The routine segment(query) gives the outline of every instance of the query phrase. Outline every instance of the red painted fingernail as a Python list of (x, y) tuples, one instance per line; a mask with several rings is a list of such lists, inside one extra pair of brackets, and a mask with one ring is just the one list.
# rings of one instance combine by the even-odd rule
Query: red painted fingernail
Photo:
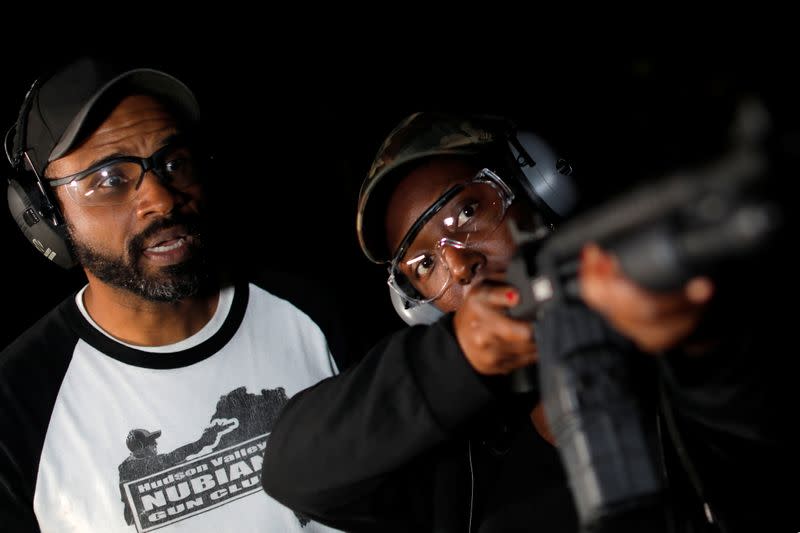
[(513, 302), (516, 298), (517, 295), (516, 295), (515, 291), (511, 290), (510, 290), (506, 292), (506, 297), (509, 302)]

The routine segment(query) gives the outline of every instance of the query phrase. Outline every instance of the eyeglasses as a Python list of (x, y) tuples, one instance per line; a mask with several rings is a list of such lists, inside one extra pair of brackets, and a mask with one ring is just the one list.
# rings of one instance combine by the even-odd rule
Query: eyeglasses
[(445, 248), (465, 249), (488, 238), (500, 224), (514, 199), (514, 194), (498, 175), (488, 169), (484, 168), (469, 181), (451, 187), (419, 217), (406, 234), (389, 266), (389, 285), (402, 296), (411, 302), (420, 303), (430, 302), (440, 297), (452, 283), (452, 276), (445, 257)]
[(145, 174), (149, 171), (153, 171), (163, 183), (179, 190), (185, 189), (199, 182), (193, 152), (183, 143), (171, 143), (159, 149), (149, 157), (143, 158), (132, 156), (117, 157), (100, 163), (70, 176), (48, 181), (51, 188), (65, 186), (70, 197), (77, 203), (84, 206), (114, 206), (128, 203), (135, 198)]

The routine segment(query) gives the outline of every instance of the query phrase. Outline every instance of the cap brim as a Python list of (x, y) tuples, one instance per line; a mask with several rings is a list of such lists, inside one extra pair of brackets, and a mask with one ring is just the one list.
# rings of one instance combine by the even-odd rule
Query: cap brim
[(130, 84), (134, 88), (139, 88), (147, 93), (162, 97), (174, 105), (188, 119), (193, 122), (197, 122), (200, 116), (198, 103), (191, 90), (181, 81), (166, 73), (152, 69), (143, 68), (131, 70), (121, 74), (108, 82), (96, 92), (75, 116), (49, 155), (48, 162), (52, 162), (68, 153), (80, 139), (83, 128), (95, 107), (111, 89), (123, 82)]

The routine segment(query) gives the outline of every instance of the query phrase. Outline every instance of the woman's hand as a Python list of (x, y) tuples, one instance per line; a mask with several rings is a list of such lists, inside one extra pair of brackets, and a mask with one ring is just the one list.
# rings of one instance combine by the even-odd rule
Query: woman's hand
[(581, 296), (588, 305), (600, 313), (621, 333), (627, 336), (642, 350), (649, 353), (658, 354), (668, 349), (676, 347), (696, 329), (706, 310), (713, 294), (713, 285), (707, 277), (697, 277), (689, 280), (682, 289), (664, 293), (647, 290), (637, 285), (623, 273), (616, 259), (596, 245), (591, 244), (584, 246), (579, 272)]
[(455, 313), (453, 323), (456, 337), (471, 366), (480, 374), (488, 375), (507, 374), (514, 370), (531, 364), (537, 360), (537, 351), (533, 336), (533, 329), (529, 321), (512, 319), (506, 315), (507, 309), (517, 304), (519, 299), (516, 289), (506, 284), (491, 284), (485, 282), (472, 288), (466, 295), (463, 303)]

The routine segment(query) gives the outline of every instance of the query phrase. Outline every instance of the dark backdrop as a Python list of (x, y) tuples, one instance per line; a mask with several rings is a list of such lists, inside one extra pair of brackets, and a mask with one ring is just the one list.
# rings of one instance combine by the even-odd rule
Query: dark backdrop
[[(346, 296), (339, 304), (344, 312), (363, 316), (365, 329), (374, 339), (403, 324), (391, 313), (383, 269), (368, 262), (359, 252), (354, 230), (357, 191), (380, 141), (399, 119), (416, 110), (460, 110), (506, 114), (550, 139), (563, 155), (573, 159), (586, 203), (596, 202), (630, 184), (706, 158), (721, 146), (735, 96), (754, 88), (786, 106), (792, 102), (780, 58), (771, 54), (735, 50), (680, 55), (625, 52), (531, 59), (504, 54), (426, 54), (398, 50), (389, 58), (365, 50), (316, 49), (313, 53), (286, 52), (279, 45), (221, 44), (195, 39), (180, 43), (150, 43), (144, 34), (136, 45), (116, 46), (107, 39), (80, 44), (56, 42), (41, 52), (28, 52), (26, 60), (5, 71), (0, 96), (0, 123), (4, 131), (13, 122), (26, 90), (44, 66), (81, 52), (99, 53), (170, 71), (196, 91), (228, 191), (226, 245), (232, 254), (273, 269), (296, 271), (336, 285)], [(4, 208), (0, 221), (2, 279), (8, 288), (0, 346), (4, 346), (83, 281), (80, 272), (65, 273), (46, 261), (25, 241)]]

